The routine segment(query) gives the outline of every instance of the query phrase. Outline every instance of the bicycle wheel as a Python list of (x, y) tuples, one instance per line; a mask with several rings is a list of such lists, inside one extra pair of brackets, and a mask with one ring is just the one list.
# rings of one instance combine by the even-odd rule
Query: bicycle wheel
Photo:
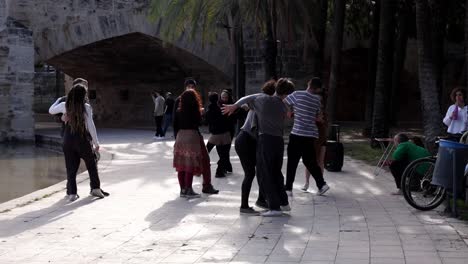
[(401, 187), (405, 200), (413, 207), (419, 210), (431, 210), (439, 206), (444, 200), (446, 192), (445, 188), (431, 184), (436, 159), (433, 157), (426, 157), (414, 161), (409, 164), (402, 175), (401, 183)]

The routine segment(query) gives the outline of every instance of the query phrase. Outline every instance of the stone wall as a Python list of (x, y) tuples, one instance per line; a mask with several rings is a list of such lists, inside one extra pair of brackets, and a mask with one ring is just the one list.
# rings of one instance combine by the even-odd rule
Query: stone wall
[(65, 94), (64, 79), (63, 73), (57, 72), (55, 70), (41, 67), (36, 69), (34, 80), (34, 100), (33, 111), (36, 113), (47, 113), (50, 106), (57, 98)]
[[(33, 82), (34, 74), (34, 48), (33, 44), (32, 31), (27, 28), (20, 23), (10, 18), (4, 19), (6, 13), (3, 5), (0, 5), (0, 10), (2, 18), (0, 21), (5, 21), (0, 26), (0, 141), (13, 140), (34, 140), (34, 126), (33, 113), (32, 109), (34, 88)], [(0, 3), (4, 4), (4, 0)]]

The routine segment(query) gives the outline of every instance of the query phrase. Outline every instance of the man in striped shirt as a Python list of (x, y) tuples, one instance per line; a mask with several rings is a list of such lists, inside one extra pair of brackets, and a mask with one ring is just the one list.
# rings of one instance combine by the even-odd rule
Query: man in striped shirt
[(322, 172), (317, 162), (315, 147), (315, 141), (319, 138), (318, 129), (316, 125), (316, 119), (320, 109), (320, 97), (316, 94), (316, 90), (321, 89), (322, 83), (319, 78), (312, 78), (308, 83), (308, 88), (304, 91), (296, 91), (285, 98), (284, 102), (293, 109), (294, 115), (294, 123), (292, 131), (289, 138), (289, 142), (287, 152), (288, 157), (287, 168), (287, 173), (285, 189), (291, 195), (296, 172), (299, 161), (302, 158), (304, 164), (315, 179), (318, 190), (318, 194), (321, 195), (328, 191), (329, 187), (324, 180)]

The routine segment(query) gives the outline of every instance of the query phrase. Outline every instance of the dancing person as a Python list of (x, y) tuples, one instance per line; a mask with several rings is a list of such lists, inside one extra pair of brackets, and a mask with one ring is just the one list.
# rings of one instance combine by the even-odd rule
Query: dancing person
[(285, 187), (288, 195), (292, 195), (292, 189), (298, 164), (301, 157), (305, 166), (315, 179), (319, 195), (323, 195), (330, 188), (324, 180), (322, 171), (317, 162), (316, 153), (316, 142), (319, 136), (318, 130), (316, 122), (321, 107), (320, 98), (317, 94), (317, 90), (321, 89), (322, 83), (319, 78), (312, 78), (308, 83), (308, 88), (304, 91), (296, 91), (286, 97), (283, 101), (294, 110), (294, 121), (293, 128), (289, 137), (287, 152), (288, 159), (287, 164), (287, 170), (286, 183)]
[(164, 114), (165, 100), (159, 91), (155, 91), (151, 93), (151, 96), (155, 106), (154, 109), (153, 113), (155, 121), (156, 127), (156, 132), (154, 138), (157, 139), (162, 139), (164, 138), (164, 134), (162, 128), (162, 123)]
[[(204, 159), (208, 160), (208, 162), (205, 166), (202, 174), (203, 176), (203, 185), (202, 192), (206, 194), (218, 194), (219, 190), (215, 189), (211, 183), (211, 172), (209, 160), (209, 156), (204, 143), (203, 136), (199, 132), (200, 136), (199, 139), (199, 143), (202, 148), (201, 154), (205, 156)], [(175, 121), (175, 115), (180, 104), (181, 97), (179, 96), (175, 101), (173, 115), (174, 118), (173, 123), (174, 133), (174, 137), (177, 138), (178, 130), (177, 125)], [(193, 78), (187, 78), (184, 83), (185, 90), (195, 90), (196, 92), (197, 83)]]
[[(315, 142), (315, 147), (317, 162), (321, 170), (322, 174), (324, 173), (325, 157), (326, 152), (327, 136), (328, 118), (326, 112), (324, 101), (324, 95), (322, 89), (317, 89), (317, 95), (319, 95), (321, 99), (321, 109), (318, 115), (316, 120), (316, 124), (318, 129), (318, 138)], [(311, 174), (307, 168), (305, 170), (305, 185), (301, 188), (303, 191), (307, 191), (309, 187), (310, 178)]]
[(209, 93), (209, 99), (210, 103), (207, 110), (205, 114), (206, 122), (208, 123), (209, 131), (211, 134), (206, 145), (208, 153), (216, 146), (216, 148), (219, 158), (218, 165), (216, 170), (215, 177), (219, 178), (226, 177), (226, 172), (228, 168), (229, 160), (229, 150), (231, 142), (231, 136), (229, 130), (229, 122), (228, 117), (222, 114), (219, 104), (219, 95), (215, 92)]
[[(268, 205), (268, 210), (260, 215), (266, 217), (281, 216), (283, 211), (290, 211), (291, 209), (284, 187), (284, 178), (281, 170), (283, 162), (284, 144), (283, 138), (284, 122), (287, 112), (286, 106), (282, 100), (289, 94), (294, 91), (294, 84), (286, 78), (280, 78), (275, 86), (276, 92), (274, 96), (263, 94), (255, 98), (250, 105), (255, 112), (255, 116), (257, 117), (258, 133), (256, 159), (257, 176), (260, 184), (264, 189)], [(224, 111), (229, 114), (235, 110), (236, 106), (227, 106)]]
[(468, 107), (465, 102), (466, 98), (466, 91), (458, 87), (453, 89), (451, 93), (451, 99), (454, 104), (449, 107), (445, 116), (442, 122), (448, 127), (447, 130), (449, 140), (455, 141), (459, 141), (463, 133), (468, 130)]
[(67, 173), (67, 193), (66, 198), (71, 202), (77, 200), (79, 197), (77, 190), (76, 176), (80, 163), (80, 159), (84, 160), (89, 174), (91, 191), (90, 195), (100, 198), (103, 198), (109, 194), (104, 192), (100, 189), (100, 183), (94, 151), (99, 152), (100, 147), (93, 118), (92, 108), (86, 101), (87, 88), (82, 84), (76, 84), (69, 92), (65, 102), (59, 102), (64, 98), (59, 98), (49, 109), (49, 114), (54, 114), (63, 113), (66, 117), (66, 122), (63, 143), (63, 149), (65, 158)]
[[(257, 147), (258, 127), (255, 114), (255, 111), (248, 106), (255, 98), (261, 95), (261, 93), (260, 93), (244, 97), (238, 100), (233, 106), (239, 108), (246, 106), (249, 108), (246, 119), (237, 136), (235, 142), (235, 150), (239, 157), (244, 173), (244, 177), (241, 188), (241, 200), (240, 213), (247, 215), (257, 215), (260, 213), (253, 208), (249, 206), (249, 197), (252, 184), (256, 174), (256, 155)], [(263, 209), (268, 209), (268, 205), (265, 199), (263, 188), (257, 177), (257, 181), (259, 188), (258, 197), (255, 205)], [(270, 80), (263, 85), (262, 89), (263, 93), (272, 96), (275, 92), (275, 87), (276, 81)]]
[(177, 172), (180, 188), (180, 197), (196, 198), (201, 196), (193, 190), (192, 186), (193, 176), (202, 174), (208, 163), (209, 165), (209, 159), (202, 153), (206, 151), (204, 144), (203, 146), (199, 145), (201, 134), (200, 136), (199, 128), (202, 118), (202, 107), (200, 95), (194, 89), (185, 90), (180, 97), (180, 103), (174, 117), (175, 128), (177, 131), (177, 136), (175, 141), (173, 165)]

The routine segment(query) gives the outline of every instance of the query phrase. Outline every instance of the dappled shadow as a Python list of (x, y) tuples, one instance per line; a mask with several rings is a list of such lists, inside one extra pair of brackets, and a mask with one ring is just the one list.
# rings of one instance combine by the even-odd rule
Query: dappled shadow
[[(48, 207), (37, 210), (31, 211), (18, 215), (11, 219), (0, 219), (0, 237), (11, 237), (29, 230), (33, 230), (40, 227), (51, 223), (74, 214), (74, 210), (83, 206), (85, 206), (97, 200), (96, 198), (90, 197), (85, 197), (71, 203), (64, 199), (59, 200), (55, 203)], [(0, 215), (8, 217), (8, 214), (4, 215)]]

